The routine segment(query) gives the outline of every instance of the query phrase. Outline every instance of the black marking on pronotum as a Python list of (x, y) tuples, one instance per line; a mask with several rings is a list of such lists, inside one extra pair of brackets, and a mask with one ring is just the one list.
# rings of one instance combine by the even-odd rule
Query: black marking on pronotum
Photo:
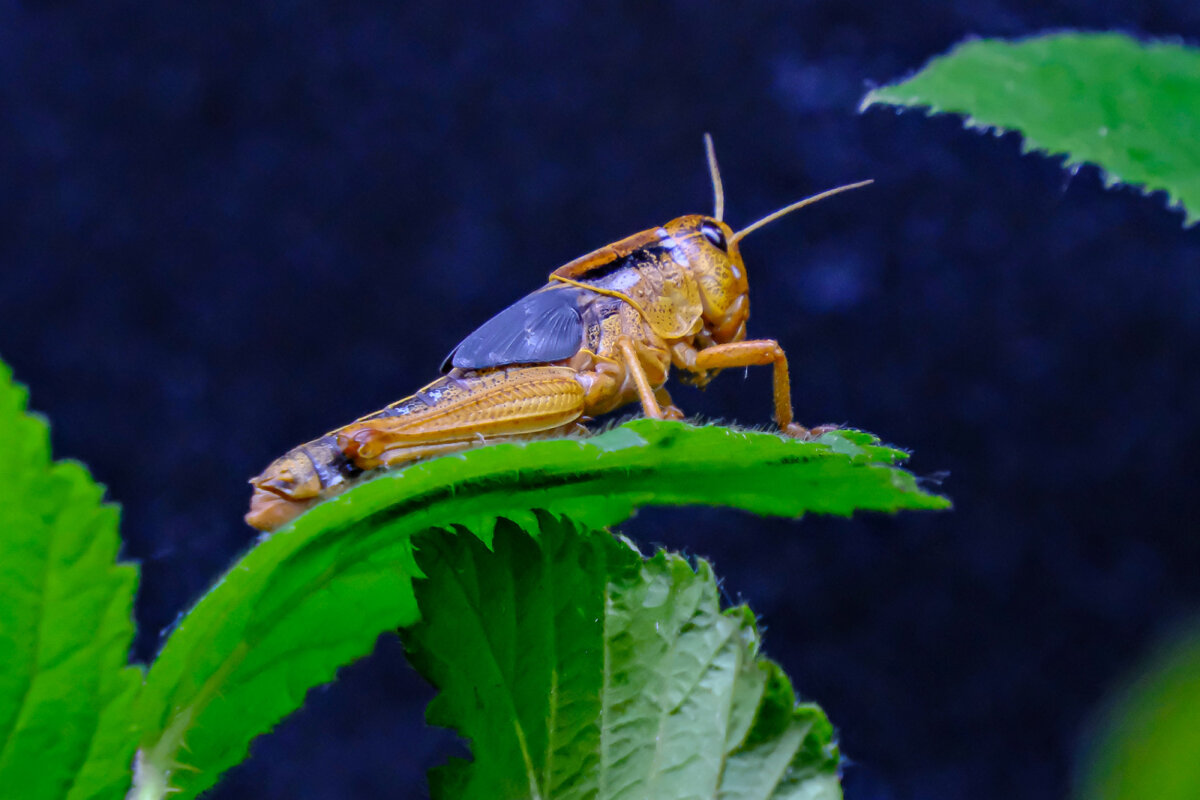
[(599, 264), (574, 278), (582, 282), (596, 282), (626, 268), (635, 268), (641, 264), (652, 263), (664, 255), (671, 256), (671, 248), (664, 245), (648, 245), (631, 252), (626, 256)]
[(636, 253), (627, 256), (600, 263), (596, 265), (577, 276), (576, 280), (585, 281), (596, 281), (608, 276), (635, 263), (635, 257)]

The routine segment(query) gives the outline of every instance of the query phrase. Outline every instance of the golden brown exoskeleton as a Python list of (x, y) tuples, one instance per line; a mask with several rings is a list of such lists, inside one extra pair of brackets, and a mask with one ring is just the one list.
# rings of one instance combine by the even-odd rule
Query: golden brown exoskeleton
[(735, 233), (723, 220), (723, 193), (710, 137), (705, 136), (716, 206), (713, 216), (691, 214), (631, 236), (568, 263), (551, 274), (549, 283), (494, 317), (454, 349), (443, 365), (444, 375), (411, 396), (290, 451), (250, 481), (255, 489), (246, 521), (258, 530), (274, 530), (322, 499), (337, 495), (360, 473), (494, 442), (558, 436), (580, 430), (582, 422), (638, 399), (647, 417), (679, 419), (683, 416), (663, 388), (671, 367), (684, 371), (688, 381), (704, 386), (721, 368), (774, 365), (774, 418), (785, 434), (802, 437), (810, 432), (793, 421), (787, 360), (776, 340), (747, 340), (748, 282), (738, 243), (746, 234), (800, 207), (870, 181), (840, 187), (794, 203)]

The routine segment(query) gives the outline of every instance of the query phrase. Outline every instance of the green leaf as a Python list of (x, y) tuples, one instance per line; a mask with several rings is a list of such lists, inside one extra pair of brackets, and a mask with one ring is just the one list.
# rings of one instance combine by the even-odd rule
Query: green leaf
[(810, 443), (768, 434), (639, 419), (599, 436), (490, 446), (387, 473), (317, 507), (265, 540), (241, 559), (183, 619), (151, 669), (139, 701), (138, 718), (145, 731), (138, 782), (141, 797), (159, 797), (168, 785), (186, 799), (213, 784), (220, 773), (242, 759), (250, 741), (299, 706), (309, 688), (331, 679), (337, 668), (370, 651), (379, 633), (414, 623), (418, 617), (411, 581), (417, 573), (410, 538), (425, 529), (458, 526), (489, 542), (495, 519), (503, 517), (532, 528), (534, 508), (571, 517), (586, 528), (619, 523), (640, 506), (694, 503), (735, 506), (759, 513), (797, 517), (808, 511), (847, 515), (856, 510), (944, 509), (947, 500), (921, 491), (911, 475), (893, 466), (906, 454), (879, 445), (870, 434), (836, 431)]
[(1090, 161), (1102, 168), (1108, 186), (1119, 182), (1168, 194), (1168, 206), (1183, 209), (1188, 226), (1200, 219), (1200, 82), (1200, 50), (1176, 44), (1140, 42), (1120, 34), (1059, 33), (1013, 42), (994, 40), (969, 41), (933, 61), (910, 79), (870, 91), (861, 103), (863, 109), (875, 104), (928, 108), (930, 113), (946, 112), (967, 115), (966, 125), (978, 129), (1017, 130), (1024, 135), (1026, 148), (1064, 156), (1066, 167)]
[(119, 545), (117, 508), (101, 503), (103, 491), (77, 462), (50, 462), (48, 425), (40, 418), (26, 414), (26, 392), (11, 381), (11, 370), (0, 361), (0, 547), (0, 786), (4, 795), (29, 800), (40, 798), (117, 798), (128, 787), (136, 737), (132, 722), (132, 701), (141, 681), (141, 670), (126, 665), (133, 635), (132, 604), (138, 576), (136, 566), (116, 563)]
[(425, 535), (418, 540), (417, 563), (428, 578), (417, 583), (417, 598), (426, 616), (405, 635), (412, 663), (441, 690), (426, 714), (430, 723), (454, 728), (471, 740), (473, 761), (456, 760), (430, 773), (433, 797), (460, 800), (518, 797), (578, 800), (705, 798), (748, 800), (775, 798), (840, 798), (837, 751), (826, 715), (813, 705), (797, 706), (789, 681), (775, 664), (761, 657), (754, 617), (745, 606), (721, 611), (718, 588), (710, 566), (701, 560), (694, 571), (681, 557), (661, 552), (645, 561), (630, 543), (601, 531), (580, 532), (570, 522), (539, 515), (540, 535), (536, 541), (509, 522), (498, 524), (491, 550), (474, 536)]
[(1200, 630), (1195, 630), (1152, 658), (1136, 681), (1120, 692), (1108, 710), (1095, 743), (1085, 762), (1082, 781), (1076, 795), (1081, 800), (1195, 800), (1200, 794)]

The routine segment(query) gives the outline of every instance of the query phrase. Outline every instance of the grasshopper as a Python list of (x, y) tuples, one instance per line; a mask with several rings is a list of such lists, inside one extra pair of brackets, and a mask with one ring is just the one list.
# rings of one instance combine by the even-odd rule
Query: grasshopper
[(559, 436), (585, 430), (581, 423), (637, 400), (648, 418), (682, 419), (663, 386), (672, 367), (682, 371), (687, 381), (704, 387), (721, 369), (773, 364), (774, 418), (784, 434), (806, 438), (811, 432), (793, 420), (787, 357), (775, 339), (745, 339), (749, 308), (747, 273), (737, 244), (749, 233), (789, 213), (837, 193), (869, 184), (869, 180), (829, 190), (784, 207), (735, 233), (723, 220), (724, 194), (711, 137), (704, 136), (714, 195), (713, 215), (690, 214), (600, 248), (553, 271), (548, 283), (490, 319), (453, 349), (442, 364), (442, 376), (410, 396), (291, 450), (250, 481), (254, 490), (246, 522), (259, 530), (273, 531), (323, 499), (337, 495), (363, 473), (489, 443)]

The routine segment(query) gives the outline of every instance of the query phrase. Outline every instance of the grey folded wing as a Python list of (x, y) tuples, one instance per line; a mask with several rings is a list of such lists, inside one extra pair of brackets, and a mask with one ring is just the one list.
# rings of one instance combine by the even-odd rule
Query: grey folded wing
[(442, 364), (442, 371), (447, 372), (453, 367), (464, 369), (481, 369), (512, 364), (528, 364), (552, 362), (572, 357), (582, 346), (584, 330), (580, 308), (594, 293), (574, 286), (553, 284), (526, 296), (487, 321), (452, 350)]

